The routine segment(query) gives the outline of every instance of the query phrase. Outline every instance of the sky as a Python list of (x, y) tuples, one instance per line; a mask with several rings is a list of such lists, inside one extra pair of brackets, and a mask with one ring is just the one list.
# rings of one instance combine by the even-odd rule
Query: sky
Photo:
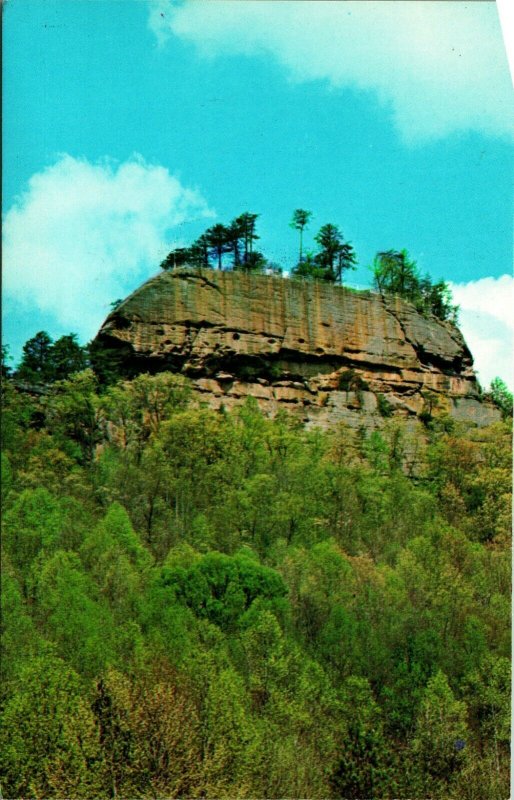
[(306, 249), (313, 248), (316, 231), (327, 221), (337, 225), (356, 250), (359, 265), (348, 281), (363, 288), (371, 283), (371, 264), (376, 251), (406, 248), (422, 273), (449, 281), (460, 310), (460, 324), (484, 387), (497, 375), (514, 388), (512, 353), (514, 299), (512, 265), (514, 97), (496, 3), (481, 2), (250, 0), (5, 0), (3, 11), (3, 338), (17, 364), (24, 341), (44, 329), (55, 339), (74, 331), (83, 344), (95, 336), (113, 301), (124, 297), (159, 270), (159, 264), (173, 246), (188, 244), (214, 222), (227, 223), (244, 211), (258, 213), (259, 248), (287, 270), (294, 265), (298, 247), (297, 233), (288, 226), (296, 207), (313, 211), (312, 221), (304, 236)]

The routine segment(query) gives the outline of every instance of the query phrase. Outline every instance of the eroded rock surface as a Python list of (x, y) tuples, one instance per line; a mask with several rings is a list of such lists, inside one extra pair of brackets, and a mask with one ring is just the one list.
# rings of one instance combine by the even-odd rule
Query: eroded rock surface
[(414, 418), (422, 414), (448, 413), (458, 419), (485, 425), (500, 418), (496, 409), (481, 401), (479, 387), (472, 366), (472, 357), (459, 330), (453, 324), (422, 315), (406, 301), (369, 292), (354, 292), (340, 287), (260, 275), (187, 269), (161, 273), (144, 284), (108, 316), (96, 339), (106, 351), (116, 356), (124, 375), (169, 370), (189, 375), (197, 392), (210, 406), (230, 408), (252, 395), (264, 411), (274, 415), (281, 407), (300, 415), (304, 422), (326, 427), (338, 421), (356, 426), (376, 427), (385, 416), (396, 415)]

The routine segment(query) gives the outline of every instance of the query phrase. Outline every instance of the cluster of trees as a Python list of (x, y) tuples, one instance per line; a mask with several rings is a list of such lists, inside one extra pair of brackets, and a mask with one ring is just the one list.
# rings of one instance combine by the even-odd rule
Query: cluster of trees
[[(1, 355), (1, 374), (3, 378), (15, 380), (19, 384), (25, 384), (33, 389), (37, 387), (42, 391), (49, 386), (88, 368), (92, 368), (103, 383), (110, 383), (118, 377), (118, 369), (121, 365), (119, 359), (108, 353), (94, 340), (85, 345), (79, 344), (77, 335), (73, 333), (61, 336), (54, 342), (46, 331), (39, 331), (24, 344), (19, 364), (13, 369), (8, 345), (3, 345)], [(111, 304), (114, 309), (123, 301), (119, 300)]]
[(94, 373), (88, 369), (52, 384), (44, 396), (17, 391), (15, 381), (3, 380), (2, 453), (3, 680), (0, 689), (0, 776), (5, 797), (159, 797), (443, 797), (458, 800), (503, 800), (509, 792), (511, 420), (477, 432), (441, 418), (419, 437), (390, 419), (381, 432), (352, 431), (341, 425), (329, 431), (306, 431), (289, 417), (264, 418), (253, 401), (231, 413), (211, 411), (194, 402), (186, 379), (165, 373), (112, 384), (100, 390)]
[[(54, 342), (47, 332), (40, 331), (23, 345), (21, 361), (14, 374), (17, 380), (33, 384), (42, 383), (51, 383), (55, 381), (64, 379), (84, 369), (89, 365), (88, 354), (88, 349), (80, 345), (76, 334), (70, 334), (62, 336)], [(2, 376), (11, 378), (13, 371), (9, 363), (10, 359), (7, 346), (2, 346)]]
[(256, 221), (259, 215), (253, 213), (245, 212), (234, 219), (229, 225), (217, 224), (209, 228), (188, 248), (177, 248), (171, 251), (161, 264), (161, 268), (166, 270), (173, 269), (188, 264), (203, 268), (216, 268), (220, 270), (227, 268), (226, 256), (230, 257), (230, 269), (250, 272), (261, 271), (269, 264), (262, 253), (254, 249), (254, 244), (259, 238), (256, 232)]
[[(282, 267), (269, 261), (260, 251), (254, 249), (254, 243), (260, 238), (255, 231), (258, 214), (245, 212), (234, 219), (229, 225), (217, 224), (209, 228), (188, 248), (177, 248), (171, 251), (161, 265), (164, 270), (174, 269), (187, 264), (203, 268), (231, 269), (236, 271), (259, 272), (266, 270), (278, 274), (282, 274)], [(292, 269), (292, 274), (298, 277), (309, 278), (341, 283), (344, 271), (355, 267), (356, 261), (355, 253), (350, 243), (345, 242), (342, 234), (338, 227), (332, 224), (325, 224), (314, 238), (319, 247), (318, 253), (303, 254), (303, 234), (312, 216), (312, 212), (301, 209), (296, 209), (290, 225), (300, 233), (300, 247), (298, 264)]]
[(457, 323), (458, 307), (453, 304), (451, 290), (444, 280), (433, 283), (429, 275), (421, 277), (415, 261), (411, 260), (406, 250), (397, 251), (391, 250), (378, 253), (374, 259), (373, 270), (373, 278), (374, 288), (382, 294), (388, 294), (397, 295), (409, 300), (423, 313), (429, 312), (442, 320), (448, 320)]
[(343, 234), (337, 226), (329, 223), (324, 225), (314, 238), (318, 245), (318, 252), (314, 253), (309, 250), (304, 258), (303, 251), (303, 232), (310, 220), (312, 212), (297, 208), (294, 213), (290, 226), (299, 231), (300, 235), (300, 246), (298, 263), (292, 272), (293, 276), (321, 280), (333, 283), (342, 283), (344, 271), (354, 269), (357, 261), (352, 245), (344, 240)]
[[(259, 238), (256, 231), (257, 214), (245, 212), (234, 219), (228, 226), (217, 224), (209, 228), (188, 248), (177, 248), (171, 251), (161, 265), (161, 269), (170, 270), (188, 264), (201, 268), (231, 269), (236, 271), (257, 272), (268, 271), (275, 274), (282, 274), (282, 267), (267, 260), (263, 253), (254, 249), (253, 245)], [(377, 253), (372, 267), (374, 289), (382, 294), (398, 295), (413, 302), (422, 313), (430, 312), (442, 320), (457, 321), (458, 307), (452, 303), (451, 291), (444, 279), (434, 283), (428, 275), (421, 277), (415, 262), (411, 260), (406, 250), (390, 250)], [(346, 241), (339, 227), (330, 223), (325, 224), (314, 237), (319, 249), (304, 253), (304, 233), (312, 217), (312, 212), (304, 209), (295, 209), (290, 226), (299, 233), (299, 255), (297, 264), (290, 270), (293, 277), (342, 284), (345, 273), (356, 268), (357, 259), (353, 246)]]

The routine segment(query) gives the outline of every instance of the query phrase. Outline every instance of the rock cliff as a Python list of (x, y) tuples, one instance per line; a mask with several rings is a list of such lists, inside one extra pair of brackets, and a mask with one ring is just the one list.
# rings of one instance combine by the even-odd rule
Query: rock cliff
[(164, 272), (146, 282), (107, 317), (95, 342), (116, 358), (123, 375), (168, 370), (182, 373), (191, 378), (194, 390), (212, 407), (232, 407), (251, 395), (265, 412), (272, 414), (283, 408), (298, 414), (305, 423), (327, 426), (341, 420), (352, 426), (376, 427), (385, 416), (417, 417), (442, 413), (483, 426), (500, 418), (497, 410), (480, 400), (480, 391), (472, 366), (472, 357), (459, 330), (453, 324), (420, 314), (411, 304), (397, 297), (383, 297), (371, 292), (355, 292), (341, 287), (268, 276), (185, 268), (172, 272)]

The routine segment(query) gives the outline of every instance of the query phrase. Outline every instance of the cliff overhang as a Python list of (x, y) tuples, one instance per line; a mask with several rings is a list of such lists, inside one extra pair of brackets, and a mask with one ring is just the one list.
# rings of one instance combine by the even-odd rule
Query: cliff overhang
[(185, 268), (171, 272), (164, 272), (146, 282), (107, 317), (96, 338), (96, 345), (117, 362), (120, 374), (128, 377), (143, 372), (173, 371), (187, 375), (199, 396), (210, 406), (230, 408), (252, 395), (266, 413), (275, 414), (281, 407), (299, 415), (306, 424), (328, 426), (339, 421), (369, 427), (379, 425), (381, 416), (421, 417), (441, 412), (482, 426), (499, 419), (499, 412), (481, 399), (480, 389), (474, 373), (472, 357), (458, 328), (431, 315), (421, 315), (413, 305), (401, 299), (314, 282), (299, 281), (270, 276)]

